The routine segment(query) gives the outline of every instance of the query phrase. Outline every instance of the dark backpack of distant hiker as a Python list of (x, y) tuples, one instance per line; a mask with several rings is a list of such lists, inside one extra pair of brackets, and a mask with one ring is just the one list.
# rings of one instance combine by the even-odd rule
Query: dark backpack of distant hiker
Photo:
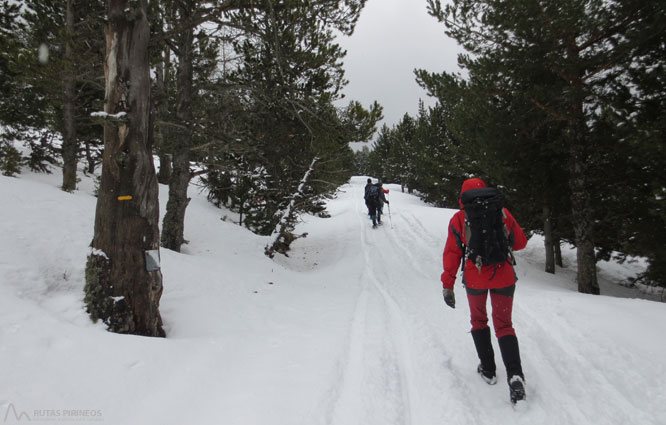
[(379, 199), (379, 187), (375, 185), (372, 185), (367, 188), (366, 195), (366, 201), (369, 203), (377, 203)]
[(480, 272), (482, 266), (495, 265), (507, 262), (515, 265), (515, 260), (512, 253), (508, 230), (503, 220), (505, 216), (502, 196), (496, 188), (480, 188), (465, 191), (461, 196), (461, 200), (465, 213), (465, 238), (467, 243), (466, 250), (466, 257), (472, 261)]

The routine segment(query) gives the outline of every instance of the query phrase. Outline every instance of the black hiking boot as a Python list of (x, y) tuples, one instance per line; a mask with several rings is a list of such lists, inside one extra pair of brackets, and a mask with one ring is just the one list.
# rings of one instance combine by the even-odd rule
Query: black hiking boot
[(515, 405), (519, 401), (525, 400), (526, 398), (525, 383), (523, 377), (516, 375), (511, 377), (508, 381), (510, 389), (510, 396), (511, 402)]
[(526, 399), (525, 380), (522, 369), (518, 342), (515, 335), (507, 335), (498, 340), (502, 356), (507, 372), (508, 382), (510, 389), (510, 395), (511, 401), (514, 405), (518, 401)]
[(494, 385), (497, 381), (496, 376), (496, 366), (494, 358), (494, 353), (491, 341), (491, 335), (489, 327), (483, 329), (475, 330), (471, 332), (480, 362), (477, 371), (484, 381), (490, 385)]
[(487, 371), (484, 369), (482, 364), (478, 364), (477, 371), (481, 377), (487, 384), (491, 385), (495, 385), (497, 382), (497, 380), (495, 372)]

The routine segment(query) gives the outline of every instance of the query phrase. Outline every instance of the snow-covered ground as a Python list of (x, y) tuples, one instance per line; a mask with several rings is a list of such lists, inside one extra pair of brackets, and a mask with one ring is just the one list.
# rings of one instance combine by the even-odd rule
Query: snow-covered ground
[[(207, 424), (240, 425), (338, 425), (545, 424), (664, 425), (666, 416), (666, 303), (642, 299), (639, 292), (616, 285), (641, 265), (600, 263), (601, 291), (615, 296), (589, 296), (575, 292), (573, 251), (565, 251), (568, 267), (551, 276), (542, 272), (542, 242), (534, 237), (526, 250), (517, 253), (519, 282), (513, 312), (527, 381), (528, 403), (517, 411), (511, 407), (503, 367), (498, 370), (499, 385), (488, 386), (478, 376), (463, 287), (457, 284), (458, 309), (446, 308), (441, 295), (441, 254), (452, 210), (434, 208), (390, 185), (391, 216), (380, 229), (371, 229), (362, 200), (364, 177), (353, 178), (329, 204), (330, 219), (307, 217), (296, 231), (310, 234), (296, 241), (290, 256), (269, 260), (262, 252), (268, 240), (220, 218), (233, 213), (215, 208), (193, 187), (186, 220), (186, 238), (191, 242), (179, 253), (161, 250), (165, 289), (160, 307), (168, 338), (162, 339), (111, 334), (88, 318), (82, 305), (84, 266), (92, 235), (95, 203), (92, 181), (84, 176), (78, 191), (70, 195), (57, 189), (61, 176), (25, 173), (16, 178), (0, 177), (0, 422), (10, 424), (31, 422), (160, 425)], [(166, 204), (167, 190), (161, 186), (160, 202)]]

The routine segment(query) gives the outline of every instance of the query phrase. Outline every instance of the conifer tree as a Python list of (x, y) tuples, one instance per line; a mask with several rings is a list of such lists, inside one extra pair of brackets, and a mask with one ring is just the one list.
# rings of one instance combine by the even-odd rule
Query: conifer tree
[[(229, 76), (229, 82), (239, 88), (245, 104), (243, 114), (248, 124), (240, 136), (246, 141), (248, 160), (257, 164), (257, 169), (265, 170), (264, 192), (260, 194), (264, 207), (248, 214), (245, 223), (261, 233), (271, 233), (294, 197), (298, 192), (298, 203), (292, 212), (321, 210), (320, 196), (330, 191), (349, 177), (353, 154), (348, 145), (349, 141), (360, 141), (381, 115), (378, 105), (363, 115), (360, 105), (351, 105), (343, 112), (332, 106), (345, 82), (341, 66), (344, 53), (334, 41), (333, 28), (350, 33), (365, 1), (344, 2), (340, 1), (326, 2), (280, 1), (265, 0), (255, 2), (253, 8), (244, 8), (229, 12), (228, 17), (236, 28), (241, 29), (246, 36), (236, 40), (235, 49), (241, 58), (240, 66)], [(304, 190), (298, 190), (305, 174), (309, 176)], [(310, 172), (314, 158), (319, 158)]]
[(370, 151), (368, 146), (363, 146), (361, 149), (354, 152), (354, 166), (353, 173), (356, 175), (360, 175), (362, 176), (370, 174), (369, 161), (369, 157)]
[(170, 145), (171, 162), (171, 169), (169, 181), (169, 197), (163, 223), (161, 237), (161, 245), (165, 248), (180, 252), (182, 243), (185, 243), (184, 232), (185, 213), (189, 200), (187, 192), (191, 177), (190, 164), (191, 154), (190, 150), (193, 146), (193, 108), (195, 100), (194, 85), (194, 69), (196, 17), (203, 3), (196, 0), (166, 2), (167, 7), (174, 8), (168, 16), (174, 19), (170, 26), (174, 29), (173, 42), (173, 50), (177, 58), (175, 82), (176, 92), (173, 121), (167, 133), (171, 140), (165, 141)]
[(406, 187), (411, 187), (414, 180), (415, 167), (414, 160), (415, 155), (413, 148), (416, 130), (416, 124), (414, 119), (409, 114), (405, 114), (401, 120), (394, 129), (391, 144), (390, 155), (388, 159), (388, 167), (390, 171), (386, 177), (389, 181), (397, 183), (401, 185), (403, 192)]
[[(603, 157), (599, 168), (599, 177), (609, 190), (605, 190), (595, 199), (599, 215), (600, 257), (606, 259), (616, 256), (623, 260), (627, 255), (645, 256), (649, 261), (649, 267), (646, 273), (638, 278), (645, 283), (666, 286), (666, 253), (663, 242), (666, 238), (666, 229), (663, 225), (666, 211), (665, 180), (663, 171), (666, 166), (665, 140), (666, 136), (666, 58), (664, 54), (666, 46), (666, 6), (661, 2), (640, 3), (629, 1), (617, 5), (621, 10), (636, 10), (640, 17), (641, 24), (625, 34), (632, 45), (631, 61), (622, 67), (622, 74), (609, 82), (609, 88), (602, 93), (605, 103), (605, 107), (594, 127), (598, 145), (602, 146)], [(614, 173), (604, 173), (608, 169), (612, 169)]]
[(84, 140), (89, 144), (98, 142), (101, 138), (100, 125), (94, 125), (89, 113), (101, 109), (103, 94), (103, 42), (98, 36), (103, 30), (104, 4), (102, 0), (89, 0), (45, 1), (27, 0), (19, 5), (6, 6), (7, 13), (16, 13), (15, 22), (3, 21), (2, 25), (7, 32), (8, 40), (7, 46), (14, 50), (8, 51), (4, 68), (9, 77), (6, 87), (11, 89), (0, 101), (0, 119), (9, 126), (9, 134), (29, 146), (38, 146), (40, 151), (32, 151), (28, 162), (34, 170), (48, 171), (44, 164), (55, 161), (53, 155), (42, 156), (45, 152), (57, 150), (54, 145), (44, 150), (43, 141), (62, 140), (60, 151), (63, 161), (63, 190), (70, 191), (76, 187), (76, 173), (80, 142)]
[[(641, 37), (632, 38), (626, 35), (641, 33), (647, 16), (654, 5), (639, 2), (599, 1), (565, 1), (561, 2), (516, 0), (503, 2), (455, 0), (444, 8), (438, 0), (429, 0), (430, 13), (447, 25), (447, 33), (458, 40), (471, 54), (459, 56), (459, 61), (470, 73), (470, 83), (474, 87), (490, 87), (486, 97), (486, 103), (498, 98), (516, 98), (508, 104), (530, 105), (544, 114), (544, 120), (557, 129), (558, 153), (565, 153), (568, 168), (566, 172), (571, 206), (571, 223), (577, 250), (579, 292), (599, 293), (596, 275), (594, 196), (602, 190), (595, 175), (599, 139), (593, 135), (593, 127), (603, 109), (604, 93), (632, 59), (635, 49), (646, 40)], [(431, 83), (452, 81), (453, 76), (440, 77), (432, 76)], [(442, 91), (436, 84), (430, 84), (433, 92)]]
[(459, 183), (463, 178), (463, 169), (467, 169), (467, 160), (457, 148), (457, 143), (448, 129), (443, 118), (443, 109), (441, 104), (427, 110), (421, 105), (416, 122), (416, 131), (412, 147), (414, 159), (414, 180), (411, 184), (411, 188), (417, 191), (424, 200), (439, 206), (453, 208), (458, 208)]
[[(17, 80), (19, 72), (13, 64), (19, 53), (20, 40), (18, 35), (22, 28), (22, 22), (19, 18), (21, 9), (19, 4), (8, 0), (1, 0), (0, 5), (0, 45), (4, 47), (0, 51), (0, 123), (4, 126), (9, 125), (17, 118), (14, 107), (21, 90)], [(12, 176), (20, 172), (20, 154), (11, 143), (11, 136), (7, 137), (4, 130), (0, 135), (0, 171), (3, 175)]]
[(374, 176), (377, 178), (386, 178), (389, 172), (388, 163), (391, 149), (392, 129), (388, 127), (385, 123), (379, 130), (376, 140), (373, 142), (372, 149), (368, 157), (369, 169), (369, 175)]

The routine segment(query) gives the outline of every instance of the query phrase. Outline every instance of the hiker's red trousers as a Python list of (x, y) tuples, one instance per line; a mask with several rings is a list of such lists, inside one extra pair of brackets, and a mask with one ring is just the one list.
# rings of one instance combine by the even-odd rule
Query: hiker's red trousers
[(472, 331), (483, 329), (488, 327), (487, 303), (488, 292), (490, 295), (493, 325), (497, 339), (507, 335), (516, 335), (512, 323), (512, 313), (513, 297), (515, 290), (515, 284), (508, 287), (495, 289), (475, 289), (467, 288), (467, 294), (471, 316)]

